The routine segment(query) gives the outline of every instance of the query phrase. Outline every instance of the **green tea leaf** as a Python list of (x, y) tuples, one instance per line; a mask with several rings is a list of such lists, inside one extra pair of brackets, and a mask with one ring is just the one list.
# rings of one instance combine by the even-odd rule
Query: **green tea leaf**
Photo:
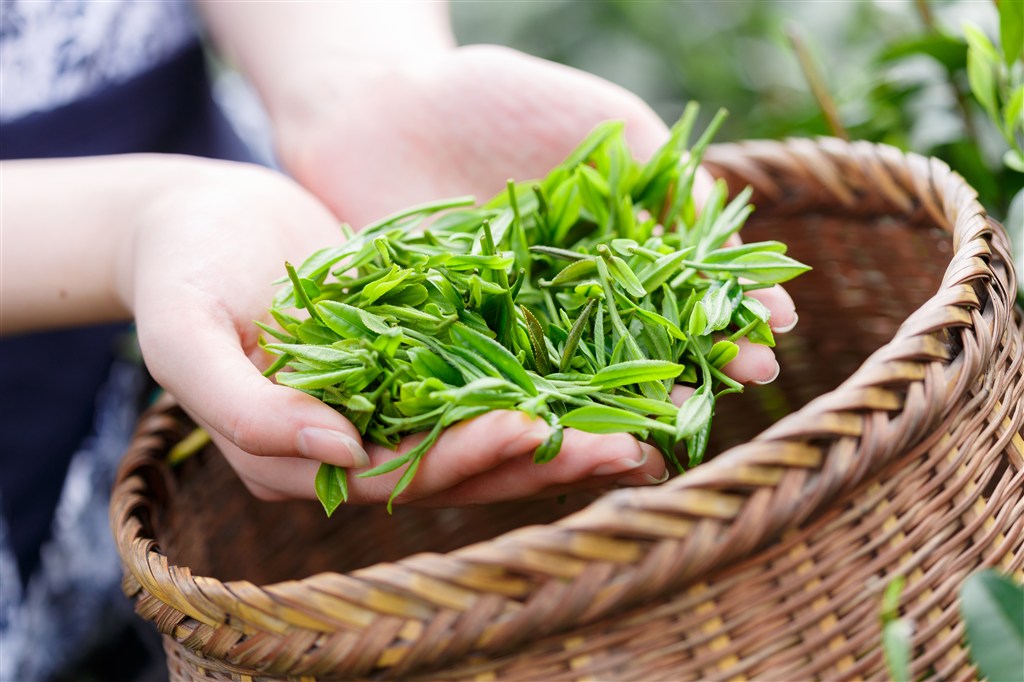
[(569, 231), (578, 220), (582, 206), (582, 200), (574, 179), (575, 176), (571, 176), (556, 187), (550, 198), (548, 219), (550, 232), (553, 236), (553, 242), (557, 244), (563, 243)]
[(596, 264), (592, 258), (582, 260), (574, 261), (561, 270), (550, 281), (551, 286), (557, 286), (580, 281), (592, 277), (597, 270)]
[(253, 322), (263, 331), (273, 337), (285, 343), (294, 343), (298, 341), (297, 337), (257, 320)]
[(519, 306), (525, 322), (529, 341), (534, 357), (535, 362), (538, 373), (543, 376), (551, 373), (551, 367), (547, 352), (544, 333), (540, 323), (527, 307), (523, 306)]
[(707, 360), (710, 365), (720, 369), (736, 358), (739, 352), (739, 348), (737, 344), (728, 340), (723, 340), (715, 343), (712, 347), (707, 356)]
[(968, 43), (967, 64), (968, 79), (972, 92), (977, 100), (993, 119), (998, 120), (997, 85), (996, 75), (999, 58), (994, 48), (989, 40), (981, 30), (970, 24), (965, 24), (963, 30)]
[(695, 435), (710, 421), (713, 413), (714, 399), (710, 392), (702, 388), (694, 393), (682, 403), (676, 415), (675, 422), (677, 440), (682, 441)]
[(910, 669), (913, 628), (909, 621), (898, 619), (884, 625), (882, 631), (882, 646), (888, 670), (892, 678), (898, 682), (913, 682)]
[(742, 300), (741, 305), (753, 314), (758, 319), (763, 322), (768, 322), (770, 318), (770, 310), (759, 300), (749, 296), (745, 296)]
[(609, 205), (609, 195), (610, 191), (607, 181), (596, 169), (584, 164), (576, 166), (575, 173), (575, 178), (582, 204), (582, 210), (589, 211), (598, 225), (603, 225), (607, 223), (610, 214)]
[(702, 262), (707, 263), (726, 263), (731, 262), (737, 257), (756, 252), (769, 252), (786, 253), (787, 246), (781, 242), (775, 241), (763, 241), (742, 244), (737, 246), (717, 249), (707, 254), (702, 258)]
[(611, 276), (622, 288), (635, 297), (642, 297), (646, 295), (646, 290), (632, 270), (624, 260), (616, 256), (611, 256), (607, 261), (608, 269)]
[[(358, 233), (343, 230), (345, 245), (320, 250), (287, 275), (271, 312), (280, 329), (261, 325), (260, 346), (278, 355), (266, 373), (344, 412), (367, 441), (394, 448), (409, 434), (428, 432), (425, 442), (360, 476), (401, 471), (388, 506), (411, 484), (429, 444), (446, 427), (498, 408), (547, 419), (554, 431), (534, 455), (542, 463), (559, 452), (564, 427), (651, 437), (670, 463), (682, 470), (674, 452), (683, 438), (693, 466), (704, 457), (713, 409), (694, 401), (687, 409), (704, 423), (684, 425), (668, 394), (674, 380), (698, 386), (705, 402), (743, 387), (719, 369), (735, 356), (738, 338), (773, 344), (767, 310), (744, 292), (793, 277), (807, 268), (786, 256), (780, 241), (722, 247), (749, 215), (749, 189), (729, 201), (726, 184), (718, 182), (703, 210), (698, 212), (691, 190), (704, 150), (725, 116), (721, 111), (690, 150), (686, 149), (698, 111), (691, 103), (664, 145), (646, 165), (633, 160), (620, 122), (602, 125), (562, 164), (540, 179), (523, 184), (509, 179), (504, 190), (481, 207), (464, 198), (434, 202), (394, 214)], [(300, 320), (283, 311), (298, 305), (309, 312)]]
[(899, 618), (899, 606), (900, 596), (905, 584), (905, 577), (899, 576), (888, 583), (884, 592), (881, 615), (882, 627), (882, 646), (887, 668), (891, 678), (899, 682), (913, 682), (910, 671), (913, 627), (910, 622)]
[(685, 440), (688, 458), (688, 463), (691, 468), (696, 466), (703, 462), (709, 440), (710, 432), (712, 422), (709, 418), (697, 432), (687, 437)]
[(669, 402), (662, 400), (653, 400), (645, 397), (628, 395), (622, 395), (600, 392), (595, 395), (595, 399), (614, 407), (620, 407), (644, 415), (656, 417), (669, 417), (675, 419), (678, 409)]
[[(1008, 99), (1004, 112), (1003, 123), (1004, 136), (1012, 139), (1015, 133), (1018, 128), (1024, 128), (1024, 84), (1016, 87)], [(1020, 167), (1014, 169), (1020, 172), (1024, 172)], [(1020, 156), (1020, 151), (1016, 150), (1009, 151), (1017, 151), (1017, 155)]]
[(387, 503), (388, 514), (392, 513), (392, 506), (397, 497), (408, 488), (414, 477), (424, 454), (435, 444), (442, 430), (443, 423), (440, 419), (424, 439), (404, 456), (409, 463), (408, 467), (400, 478), (392, 491)]
[(590, 299), (585, 307), (571, 327), (566, 340), (559, 366), (559, 371), (564, 372), (568, 371), (573, 357), (588, 323), (590, 317), (597, 304), (597, 299)]
[(320, 322), (319, 316), (308, 294), (310, 284), (317, 286), (311, 280), (300, 278), (291, 263), (286, 262), (285, 267), (292, 284), (294, 294), (296, 298), (297, 307), (307, 309), (312, 318)]
[(682, 263), (695, 251), (696, 247), (689, 247), (665, 255), (644, 267), (637, 275), (643, 290), (648, 294), (652, 293), (664, 284), (678, 272)]
[(733, 312), (733, 307), (730, 293), (732, 280), (718, 284), (717, 283), (708, 288), (699, 303), (699, 307), (703, 308), (706, 321), (705, 327), (701, 335), (724, 329), (730, 322)]
[(705, 335), (708, 324), (707, 314), (703, 305), (695, 305), (690, 313), (688, 320), (687, 332), (690, 337), (697, 337)]
[(707, 229), (707, 233), (701, 240), (702, 252), (717, 248), (723, 244), (742, 227), (747, 218), (754, 210), (748, 203), (753, 191), (752, 187), (747, 187), (733, 198)]
[(335, 370), (326, 370), (304, 371), (285, 372), (277, 374), (277, 382), (282, 385), (304, 390), (318, 389), (343, 384), (356, 375), (362, 376), (367, 374), (367, 370), (360, 367), (350, 367), (345, 369)]
[(684, 366), (676, 363), (658, 360), (633, 360), (610, 365), (600, 370), (591, 380), (589, 384), (600, 389), (604, 389), (652, 381), (661, 381), (675, 378), (683, 371)]
[(552, 427), (551, 433), (548, 437), (534, 452), (533, 459), (534, 463), (545, 463), (550, 461), (556, 457), (560, 452), (564, 436), (564, 429), (562, 425), (556, 422)]
[(384, 318), (374, 314), (338, 301), (323, 301), (315, 305), (317, 313), (324, 325), (344, 338), (374, 338), (378, 335), (389, 331), (391, 327), (387, 323)]
[(1004, 0), (998, 3), (999, 16), (1000, 36), (1004, 60), (1007, 67), (1012, 67), (1014, 63), (1021, 55), (1024, 50), (1024, 2), (1009, 0)]
[(611, 139), (622, 134), (625, 124), (621, 121), (608, 121), (598, 125), (569, 155), (559, 168), (573, 168), (582, 163), (599, 147)]
[(960, 609), (965, 623), (971, 658), (977, 665), (982, 675), (989, 680), (1007, 681), (1024, 679), (1024, 586), (991, 570), (984, 570), (969, 577), (960, 589)]
[(347, 474), (344, 468), (325, 463), (321, 463), (316, 474), (314, 484), (317, 497), (323, 506), (328, 517), (332, 515), (339, 505), (348, 500), (348, 493)]
[(955, 73), (965, 67), (967, 50), (966, 45), (961, 41), (950, 36), (939, 33), (923, 36), (916, 35), (909, 38), (893, 42), (880, 53), (877, 58), (880, 63), (888, 63), (901, 61), (914, 56), (923, 55), (933, 59), (944, 67), (947, 73)]
[(532, 381), (518, 360), (506, 349), (495, 341), (461, 323), (457, 323), (452, 326), (450, 331), (453, 341), (475, 352), (496, 368), (504, 376), (522, 388), (531, 396), (537, 395), (537, 390)]
[(651, 430), (658, 430), (674, 432), (673, 428), (659, 422), (626, 410), (602, 405), (593, 405), (578, 408), (563, 415), (559, 420), (562, 426), (597, 434), (605, 434), (626, 432), (644, 436)]
[(687, 337), (677, 325), (663, 316), (635, 305), (633, 305), (633, 312), (645, 321), (664, 328), (670, 335), (680, 341), (686, 341)]
[(506, 256), (499, 254), (493, 254), (491, 255), (453, 255), (444, 259), (444, 266), (449, 269), (458, 271), (480, 269), (505, 269), (511, 267), (515, 259), (511, 256)]
[(592, 256), (581, 252), (544, 245), (530, 245), (529, 252), (550, 256), (558, 259), (572, 261), (587, 259), (593, 258)]
[(297, 344), (268, 344), (267, 349), (271, 351), (288, 354), (303, 361), (324, 369), (351, 364), (352, 355), (350, 351), (342, 350), (332, 346)]
[(728, 263), (695, 263), (687, 261), (687, 265), (710, 271), (718, 271), (731, 273), (738, 277), (744, 277), (756, 282), (776, 284), (788, 281), (812, 268), (783, 254), (774, 252), (756, 252), (742, 255), (733, 259)]

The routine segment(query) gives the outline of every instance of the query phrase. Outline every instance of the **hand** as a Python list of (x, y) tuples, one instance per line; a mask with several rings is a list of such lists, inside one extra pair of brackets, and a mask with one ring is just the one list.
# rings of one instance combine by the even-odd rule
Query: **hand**
[[(624, 120), (630, 147), (639, 158), (649, 157), (667, 138), (667, 128), (658, 116), (632, 93), (590, 74), (495, 46), (472, 46), (453, 49), (424, 51), (412, 57), (366, 61), (321, 60), (307, 78), (313, 97), (293, 99), (277, 121), (278, 148), (285, 167), (342, 218), (357, 227), (416, 203), (469, 193), (483, 200), (503, 189), (508, 178), (524, 180), (543, 176), (566, 156), (597, 124), (610, 119)], [(737, 381), (767, 383), (776, 377), (780, 368), (771, 349), (740, 340), (741, 353), (724, 370)], [(781, 286), (751, 293), (771, 310), (771, 327), (778, 333), (791, 329), (797, 320), (793, 301)], [(710, 175), (701, 174), (694, 190), (698, 203), (710, 190)]]
[[(272, 383), (260, 374), (270, 359), (257, 345), (259, 330), (251, 321), (264, 319), (286, 257), (297, 262), (318, 248), (337, 242), (341, 234), (332, 215), (314, 198), (283, 176), (250, 166), (194, 161), (193, 167), (145, 208), (135, 232), (131, 261), (118, 278), (124, 285), (124, 296), (135, 313), (143, 355), (152, 374), (208, 432), (250, 490), (263, 499), (314, 498), (314, 476), (321, 460), (356, 470), (395, 456), (395, 452), (376, 446), (363, 449), (359, 433), (339, 412), (304, 393)], [(449, 429), (431, 451), (401, 501), (437, 505), (489, 502), (605, 485), (618, 481), (635, 484), (652, 483), (666, 474), (658, 451), (627, 436), (601, 437), (569, 430), (557, 461), (542, 466), (532, 464), (532, 452), (548, 436), (548, 425), (515, 412), (494, 412)], [(387, 500), (399, 473), (364, 480), (352, 476), (351, 499), (353, 503), (379, 503)], [(400, 447), (408, 450), (423, 436), (409, 437)]]

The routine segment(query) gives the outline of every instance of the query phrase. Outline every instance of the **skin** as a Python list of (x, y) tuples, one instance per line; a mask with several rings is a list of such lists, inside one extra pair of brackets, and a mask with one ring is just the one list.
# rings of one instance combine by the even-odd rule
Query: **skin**
[[(501, 47), (455, 47), (442, 3), (411, 3), (396, 13), (394, 4), (356, 3), (207, 3), (200, 7), (215, 42), (254, 83), (271, 117), (278, 155), (289, 176), (247, 165), (171, 156), (133, 156), (0, 163), (4, 192), (3, 303), (0, 320), (3, 334), (134, 317), (148, 370), (210, 434), (250, 490), (262, 499), (314, 498), (313, 477), (321, 461), (358, 469), (379, 464), (395, 454), (373, 445), (363, 449), (357, 430), (337, 412), (309, 396), (266, 380), (259, 371), (270, 361), (258, 347), (254, 319), (263, 319), (285, 259), (299, 262), (312, 251), (341, 240), (338, 219), (359, 226), (416, 202), (466, 194), (489, 198), (511, 178), (541, 177), (601, 120), (625, 119), (630, 144), (639, 157), (650, 155), (667, 136), (665, 124), (633, 94), (596, 77)], [(398, 501), (429, 505), (472, 504), (619, 484), (640, 485), (661, 481), (668, 474), (657, 451), (627, 435), (597, 436), (567, 429), (561, 454), (550, 464), (532, 465), (532, 451), (547, 437), (548, 427), (519, 413), (498, 411), (448, 429), (424, 460), (414, 481)], [(769, 381), (779, 372), (770, 348), (742, 344), (741, 353), (725, 370), (738, 381)], [(351, 503), (384, 503), (400, 473), (369, 479), (350, 478)], [(781, 332), (797, 320), (791, 298), (779, 287), (756, 294), (772, 310), (772, 327)], [(423, 436), (412, 436), (400, 448), (411, 448)]]

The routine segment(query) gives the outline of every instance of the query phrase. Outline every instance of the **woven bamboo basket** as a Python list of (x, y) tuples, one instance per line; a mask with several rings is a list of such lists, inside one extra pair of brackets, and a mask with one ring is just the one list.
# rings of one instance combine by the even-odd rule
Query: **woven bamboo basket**
[(861, 679), (886, 677), (879, 620), (882, 593), (893, 577), (906, 577), (899, 610), (914, 625), (912, 671), (916, 679), (974, 679), (956, 596), (966, 576), (985, 565), (1024, 576), (1024, 331), (1006, 233), (986, 215), (966, 183), (941, 163), (881, 146), (825, 139), (716, 145), (707, 164), (734, 189), (753, 185), (757, 210), (744, 236), (785, 240), (792, 254), (816, 268), (790, 285), (801, 323), (779, 340), (780, 379), (720, 404), (713, 460), (660, 486), (610, 491), (556, 501), (431, 510), (343, 507), (328, 521), (315, 502), (262, 503), (250, 497), (213, 447), (173, 471), (164, 460), (169, 448), (193, 427), (171, 402), (144, 415), (113, 492), (112, 521), (125, 570), (124, 591), (163, 634), (172, 680), (378, 679), (511, 680)]

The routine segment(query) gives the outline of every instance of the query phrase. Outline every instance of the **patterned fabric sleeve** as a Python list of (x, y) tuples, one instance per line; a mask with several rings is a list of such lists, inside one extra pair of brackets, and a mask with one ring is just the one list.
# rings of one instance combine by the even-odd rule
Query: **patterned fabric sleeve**
[(0, 0), (0, 116), (0, 121), (13, 120), (34, 112), (49, 110), (88, 95), (106, 86), (124, 81), (159, 64), (196, 37), (198, 24), (189, 3), (181, 1), (104, 0)]

